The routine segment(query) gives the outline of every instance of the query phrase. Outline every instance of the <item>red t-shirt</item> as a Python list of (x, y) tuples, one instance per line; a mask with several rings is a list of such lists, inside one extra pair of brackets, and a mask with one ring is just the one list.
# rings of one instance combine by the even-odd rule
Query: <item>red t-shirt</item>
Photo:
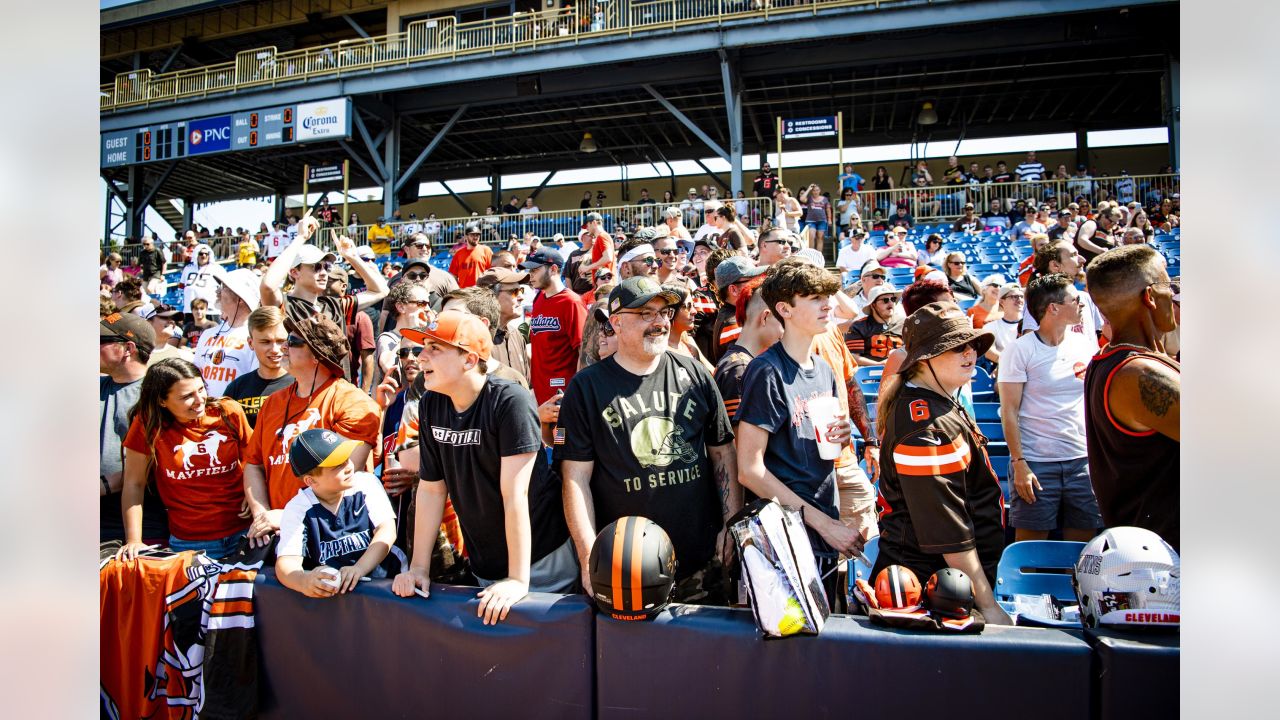
[[(155, 462), (152, 471), (160, 498), (168, 511), (170, 532), (182, 540), (214, 540), (224, 538), (247, 528), (249, 520), (238, 517), (245, 497), (243, 486), (242, 447), (248, 444), (253, 433), (239, 404), (228, 399), (221, 403), (209, 402), (202, 417), (188, 424), (168, 424), (160, 429), (154, 442)], [(150, 457), (153, 445), (148, 442), (140, 417), (135, 417), (123, 441), (124, 447)]]
[(490, 267), (492, 259), (492, 252), (489, 247), (481, 244), (471, 248), (464, 245), (454, 253), (450, 266), (449, 271), (457, 280), (460, 289), (474, 286), (479, 275), (483, 274)]
[[(607, 234), (599, 234), (592, 240), (591, 249), (591, 263), (598, 262), (606, 250), (613, 250), (613, 238)], [(612, 267), (613, 263), (610, 263), (606, 266)]]
[(586, 308), (579, 296), (567, 288), (549, 298), (541, 293), (536, 296), (529, 322), (531, 346), (531, 386), (538, 404), (543, 403), (558, 391), (566, 388), (576, 371), (586, 315)]
[(292, 384), (270, 395), (261, 406), (252, 440), (245, 449), (244, 463), (262, 466), (266, 476), (271, 509), (282, 509), (305, 485), (294, 475), (288, 461), (288, 452), (293, 440), (305, 430), (319, 428), (331, 430), (345, 437), (364, 442), (372, 448), (376, 447), (380, 436), (381, 414), (375, 402), (358, 388), (344, 379), (331, 379), (305, 399), (294, 396), (296, 384)]

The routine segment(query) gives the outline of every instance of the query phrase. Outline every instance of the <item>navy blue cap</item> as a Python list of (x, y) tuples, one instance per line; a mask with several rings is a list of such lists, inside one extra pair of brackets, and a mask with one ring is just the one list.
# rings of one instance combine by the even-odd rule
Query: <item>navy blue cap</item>
[(562, 255), (554, 249), (550, 248), (542, 248), (537, 251), (527, 256), (524, 262), (520, 264), (521, 269), (526, 270), (530, 270), (547, 265), (555, 265), (558, 267), (564, 267), (564, 260)]

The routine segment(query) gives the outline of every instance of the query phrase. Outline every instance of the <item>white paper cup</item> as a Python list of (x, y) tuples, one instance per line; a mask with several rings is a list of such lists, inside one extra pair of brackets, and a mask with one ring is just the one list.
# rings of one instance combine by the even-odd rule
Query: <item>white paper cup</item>
[(817, 444), (820, 458), (826, 460), (835, 460), (841, 454), (841, 444), (827, 441), (826, 437), (828, 425), (836, 421), (842, 410), (838, 398), (831, 396), (811, 399), (807, 406), (807, 412), (815, 430)]

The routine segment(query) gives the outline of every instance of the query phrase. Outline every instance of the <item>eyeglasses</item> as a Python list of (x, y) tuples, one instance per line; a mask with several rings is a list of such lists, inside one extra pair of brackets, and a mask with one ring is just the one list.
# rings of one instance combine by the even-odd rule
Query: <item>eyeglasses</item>
[(1049, 304), (1065, 305), (1073, 303), (1079, 306), (1084, 305), (1082, 296), (1077, 295), (1066, 298), (1062, 301), (1056, 302), (1052, 302)]
[(423, 280), (427, 277), (427, 273), (423, 272), (418, 273), (406, 273), (404, 277), (406, 280), (413, 281)]
[(612, 337), (616, 334), (614, 329), (608, 321), (605, 321), (599, 324), (601, 334), (606, 337)]
[(864, 276), (866, 278), (876, 280), (883, 281), (887, 279), (887, 275), (883, 274), (869, 274)]
[(1025, 296), (1021, 294), (1012, 294), (1004, 296), (1002, 299), (1015, 300), (1013, 301), (1021, 302), (1025, 301)]
[(518, 297), (523, 295), (525, 292), (525, 286), (521, 285), (515, 285), (517, 286), (505, 288), (501, 287), (498, 288), (499, 292), (506, 292)]
[(961, 354), (971, 349), (972, 349), (976, 354), (979, 350), (975, 340), (948, 350), (952, 353)]
[(415, 347), (402, 346), (397, 351), (397, 355), (400, 359), (404, 359), (412, 355), (415, 355), (423, 349), (419, 346)]
[(676, 248), (667, 248), (665, 249), (660, 249), (656, 251), (658, 254), (666, 256), (675, 255), (679, 252)]
[(420, 308), (424, 308), (430, 306), (430, 300), (410, 300), (405, 302), (405, 304), (412, 305)]
[(966, 262), (964, 261), (949, 261), (948, 264), (956, 266), (966, 266)]
[(412, 243), (408, 243), (407, 247), (421, 248), (428, 248), (431, 246), (427, 243), (423, 242), (416, 242)]
[(614, 312), (614, 315), (631, 314), (637, 316), (646, 323), (650, 324), (656, 321), (660, 316), (665, 319), (669, 320), (673, 318), (676, 311), (675, 307), (667, 307), (660, 310), (647, 309), (641, 310), (627, 310)]
[(891, 305), (897, 304), (899, 302), (899, 298), (892, 296), (882, 297), (877, 299), (877, 302), (885, 303)]
[(309, 264), (313, 268), (313, 272), (317, 273), (322, 271), (329, 272), (334, 267), (334, 263), (330, 261), (325, 261), (317, 263)]
[(287, 337), (287, 346), (295, 348), (306, 345), (306, 341), (302, 338), (294, 334), (290, 333)]
[(647, 257), (642, 260), (646, 265), (656, 267), (662, 263), (655, 257)]
[(597, 276), (597, 281), (602, 282), (607, 282), (612, 280), (614, 276), (610, 273)]

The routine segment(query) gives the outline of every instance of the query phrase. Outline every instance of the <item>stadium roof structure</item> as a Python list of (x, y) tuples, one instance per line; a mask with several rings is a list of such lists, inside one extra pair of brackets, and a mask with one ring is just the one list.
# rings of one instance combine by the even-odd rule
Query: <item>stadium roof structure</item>
[[(384, 91), (355, 76), (337, 81), (352, 97), (361, 132), (344, 145), (329, 142), (187, 158), (171, 166), (143, 166), (150, 183), (166, 173), (156, 197), (208, 200), (300, 191), (303, 167), (354, 158), (352, 187), (383, 186), (385, 178), (377, 177), (388, 136), (397, 138), (400, 172), (412, 171), (411, 183), (613, 164), (662, 163), (709, 157), (707, 138), (724, 150), (731, 146), (726, 82), (740, 92), (743, 155), (756, 155), (776, 148), (775, 117), (800, 118), (844, 114), (845, 147), (1059, 132), (1169, 126), (1172, 109), (1170, 82), (1176, 83), (1179, 27), (1177, 3), (1158, 2), (1067, 13), (1008, 17), (817, 39), (810, 35), (771, 43), (701, 49), (695, 31), (614, 43), (615, 61), (541, 68), (535, 55), (483, 59), (476, 69), (503, 67), (502, 72), (478, 72), (458, 81), (410, 86), (389, 81)], [(689, 52), (633, 56), (649, 42), (690, 46)], [(787, 141), (786, 152), (832, 146), (831, 138)], [(918, 126), (915, 118), (925, 100), (936, 107), (938, 123)], [(105, 124), (127, 127), (134, 112), (103, 114)], [(591, 132), (600, 150), (589, 156), (579, 148), (584, 132)], [(127, 168), (103, 170), (103, 177), (123, 181)], [(274, 89), (282, 103), (305, 88)], [(442, 70), (463, 78), (463, 59)], [(180, 113), (148, 107), (138, 117)], [(411, 162), (431, 145), (433, 150), (418, 165)], [(411, 84), (429, 71), (420, 69), (406, 80)]]

